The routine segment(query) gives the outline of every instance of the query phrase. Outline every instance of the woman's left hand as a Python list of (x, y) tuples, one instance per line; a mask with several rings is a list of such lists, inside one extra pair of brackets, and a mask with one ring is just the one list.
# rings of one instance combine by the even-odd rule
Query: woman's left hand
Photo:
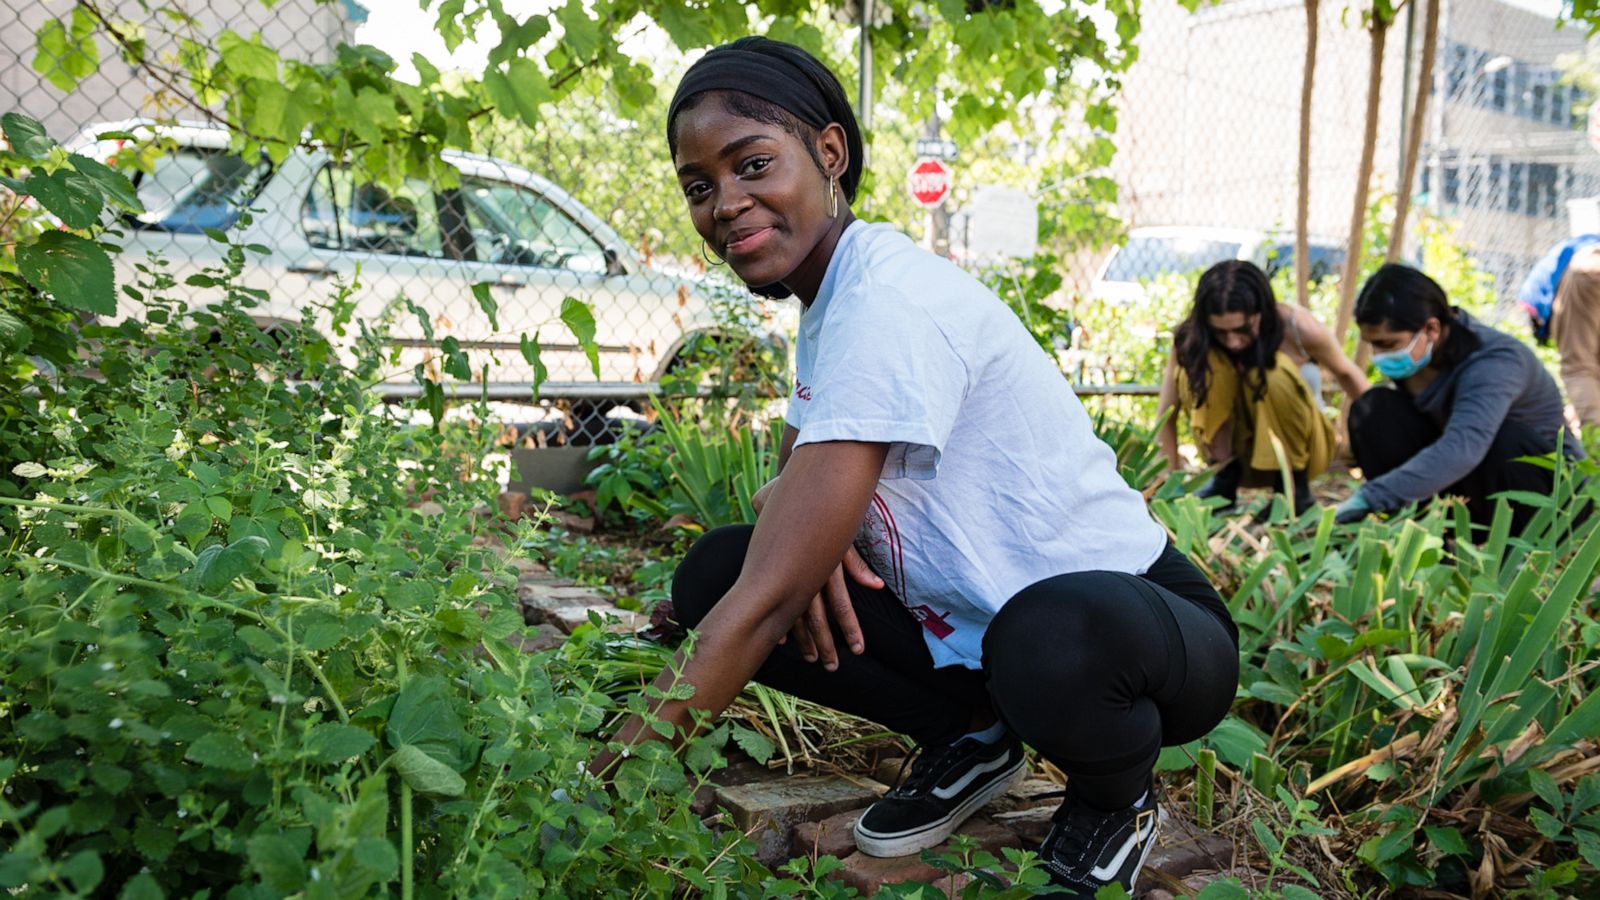
[(826, 582), (823, 591), (813, 598), (807, 610), (796, 620), (789, 633), (780, 643), (793, 638), (807, 662), (821, 662), (825, 670), (834, 671), (838, 669), (839, 656), (829, 622), (830, 616), (837, 625), (852, 653), (858, 656), (865, 651), (864, 637), (855, 613), (846, 581), (847, 577), (867, 587), (881, 589), (885, 582), (865, 563), (852, 545)]

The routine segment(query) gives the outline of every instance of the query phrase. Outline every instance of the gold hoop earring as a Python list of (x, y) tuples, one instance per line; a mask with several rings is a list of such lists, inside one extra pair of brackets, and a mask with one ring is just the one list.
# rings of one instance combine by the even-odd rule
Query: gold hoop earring
[(716, 266), (722, 266), (726, 264), (726, 260), (722, 259), (714, 259), (709, 253), (707, 245), (704, 239), (702, 241), (702, 256), (709, 265)]
[(830, 175), (829, 184), (830, 218), (836, 218), (838, 214), (838, 201), (836, 177)]

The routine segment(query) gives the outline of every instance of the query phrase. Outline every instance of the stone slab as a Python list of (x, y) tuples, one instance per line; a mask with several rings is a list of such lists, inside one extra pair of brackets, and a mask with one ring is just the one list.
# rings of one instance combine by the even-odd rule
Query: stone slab
[(716, 794), (717, 802), (729, 811), (736, 826), (749, 835), (757, 846), (757, 858), (767, 865), (777, 865), (788, 859), (795, 829), (804, 822), (821, 820), (838, 813), (867, 806), (877, 798), (875, 792), (838, 776), (800, 776), (719, 788)]

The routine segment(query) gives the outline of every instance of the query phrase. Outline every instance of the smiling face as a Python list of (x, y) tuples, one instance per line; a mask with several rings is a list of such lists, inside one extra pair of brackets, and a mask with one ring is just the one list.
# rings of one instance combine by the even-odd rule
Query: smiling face
[(830, 216), (829, 175), (838, 176), (846, 167), (844, 130), (834, 123), (817, 134), (815, 157), (800, 139), (780, 126), (732, 114), (714, 97), (679, 114), (674, 122), (677, 147), (674, 161), (695, 229), (715, 254), (720, 255), (746, 284), (763, 286), (781, 282), (808, 304), (819, 287), (840, 226), (849, 216), (841, 189), (839, 196), (840, 217)]
[(1207, 316), (1207, 326), (1215, 343), (1232, 355), (1239, 356), (1249, 349), (1259, 336), (1260, 315), (1236, 311)]

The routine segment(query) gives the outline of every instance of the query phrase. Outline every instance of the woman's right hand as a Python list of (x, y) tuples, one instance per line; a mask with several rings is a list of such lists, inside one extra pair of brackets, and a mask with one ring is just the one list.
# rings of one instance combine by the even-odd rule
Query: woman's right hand
[(829, 578), (821, 592), (813, 598), (808, 608), (794, 623), (788, 635), (779, 640), (781, 644), (793, 639), (806, 662), (821, 662), (826, 672), (838, 670), (839, 654), (829, 619), (837, 624), (846, 644), (854, 655), (865, 653), (864, 636), (853, 608), (846, 581), (847, 577), (864, 586), (876, 589), (884, 588), (884, 581), (865, 563), (852, 545)]

